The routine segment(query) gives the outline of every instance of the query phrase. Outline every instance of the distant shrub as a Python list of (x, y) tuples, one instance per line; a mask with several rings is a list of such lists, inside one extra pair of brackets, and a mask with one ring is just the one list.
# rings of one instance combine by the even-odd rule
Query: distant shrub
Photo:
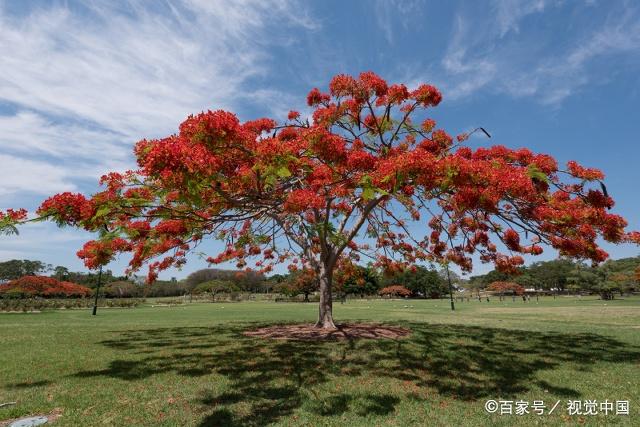
[(509, 294), (522, 295), (525, 291), (524, 287), (516, 283), (510, 282), (499, 281), (495, 281), (490, 284), (486, 289), (488, 291), (498, 292), (504, 294)]
[(393, 285), (381, 289), (378, 293), (382, 296), (400, 296), (404, 297), (409, 296), (411, 295), (411, 291), (405, 287), (403, 286), (397, 285)]
[[(9, 312), (23, 311), (21, 312), (40, 311), (50, 309), (87, 309), (93, 306), (94, 301), (88, 298), (68, 299), (49, 299), (37, 298), (7, 299), (0, 299), (0, 311)], [(99, 307), (120, 308), (134, 308), (146, 301), (144, 299), (128, 298), (119, 298), (117, 299), (104, 299), (99, 301)]]
[(55, 298), (80, 298), (89, 296), (92, 292), (90, 288), (70, 282), (60, 281), (53, 278), (41, 276), (25, 276), (9, 282), (0, 286), (0, 297), (9, 298), (27, 298), (32, 297)]

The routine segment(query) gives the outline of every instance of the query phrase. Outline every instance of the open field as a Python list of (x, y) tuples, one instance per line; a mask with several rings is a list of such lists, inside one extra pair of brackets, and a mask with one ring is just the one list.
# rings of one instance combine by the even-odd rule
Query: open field
[[(62, 414), (55, 425), (161, 425), (165, 426), (248, 425), (436, 425), (640, 425), (640, 298), (609, 301), (549, 297), (541, 302), (457, 302), (455, 313), (450, 312), (448, 300), (354, 300), (334, 306), (336, 321), (375, 321), (410, 327), (413, 335), (401, 340), (362, 340), (331, 342), (279, 341), (245, 337), (243, 331), (260, 325), (283, 322), (312, 322), (316, 316), (316, 304), (259, 302), (196, 304), (186, 306), (103, 310), (94, 318), (85, 310), (52, 311), (34, 314), (0, 314), (0, 402), (17, 401), (17, 405), (0, 408), (0, 420), (60, 410)], [(560, 405), (552, 415), (488, 415), (483, 408), (487, 399), (542, 401), (550, 407), (560, 400)], [(567, 416), (566, 400), (630, 401), (630, 415)]]

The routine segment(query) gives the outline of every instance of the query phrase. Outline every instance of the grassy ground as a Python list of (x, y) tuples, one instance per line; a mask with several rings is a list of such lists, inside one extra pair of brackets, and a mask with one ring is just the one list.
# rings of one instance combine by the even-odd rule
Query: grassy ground
[[(0, 420), (60, 409), (63, 413), (55, 425), (153, 425), (172, 426), (333, 425), (337, 426), (420, 425), (464, 426), (489, 425), (640, 425), (640, 298), (603, 302), (595, 299), (548, 298), (543, 301), (463, 302), (451, 313), (448, 301), (351, 301), (334, 307), (337, 321), (376, 321), (411, 327), (413, 334), (402, 341), (284, 342), (243, 337), (242, 330), (268, 323), (314, 321), (316, 304), (260, 302), (197, 304), (181, 307), (146, 307), (134, 309), (104, 309), (94, 318), (85, 310), (56, 311), (34, 314), (0, 314), (0, 402), (17, 401), (16, 405), (0, 408)], [(483, 409), (486, 399), (542, 401), (551, 408), (558, 400), (562, 401), (552, 415), (490, 415)], [(566, 400), (629, 400), (630, 415), (567, 416)]]

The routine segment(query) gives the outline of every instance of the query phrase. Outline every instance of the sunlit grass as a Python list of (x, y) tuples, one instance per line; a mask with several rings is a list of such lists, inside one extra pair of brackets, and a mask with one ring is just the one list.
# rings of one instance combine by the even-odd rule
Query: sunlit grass
[[(103, 310), (94, 318), (86, 311), (66, 310), (32, 314), (0, 314), (0, 402), (17, 401), (17, 405), (0, 408), (0, 420), (61, 410), (62, 416), (55, 425), (315, 425), (537, 425), (569, 423), (639, 425), (640, 389), (637, 384), (640, 364), (640, 299), (602, 301), (591, 298), (547, 298), (543, 301), (459, 302), (451, 313), (448, 300), (355, 300), (335, 305), (336, 321), (371, 321), (408, 326), (414, 331), (409, 338), (398, 340), (322, 342), (271, 341), (243, 336), (241, 331), (263, 324), (287, 322), (313, 322), (317, 312), (316, 304), (259, 302), (200, 304), (186, 306)], [(631, 416), (567, 416), (566, 408), (549, 415), (503, 416), (486, 414), (483, 406), (486, 399), (543, 400), (552, 404), (559, 400), (630, 400)]]

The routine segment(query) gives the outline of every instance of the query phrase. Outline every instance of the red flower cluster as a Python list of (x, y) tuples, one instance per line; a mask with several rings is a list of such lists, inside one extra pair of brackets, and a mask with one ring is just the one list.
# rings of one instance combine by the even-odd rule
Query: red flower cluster
[(284, 205), (285, 211), (294, 213), (295, 212), (305, 211), (308, 209), (316, 208), (317, 209), (322, 208), (325, 204), (325, 200), (313, 191), (304, 189), (296, 190), (289, 193)]
[(82, 249), (77, 252), (77, 256), (84, 261), (85, 266), (91, 269), (95, 269), (101, 266), (108, 264), (118, 252), (126, 252), (132, 250), (133, 246), (130, 242), (122, 238), (113, 238), (115, 239), (108, 240), (90, 241), (85, 244)]
[(310, 106), (315, 106), (324, 102), (328, 102), (330, 98), (329, 95), (320, 92), (320, 90), (316, 88), (313, 88), (309, 93), (307, 97), (307, 104)]
[(26, 209), (21, 209), (15, 210), (10, 208), (6, 210), (6, 214), (1, 211), (0, 212), (0, 220), (5, 220), (5, 219), (12, 222), (16, 222), (24, 220), (27, 218), (27, 213)]
[(587, 180), (600, 180), (604, 179), (604, 174), (600, 170), (593, 168), (586, 168), (580, 165), (574, 161), (568, 161), (567, 166), (569, 171), (574, 177)]
[(416, 90), (410, 93), (410, 97), (414, 99), (419, 102), (421, 106), (427, 107), (432, 106), (436, 106), (442, 101), (442, 96), (438, 89), (430, 85), (424, 84), (419, 86)]
[(296, 111), (293, 110), (288, 113), (288, 120), (295, 120), (299, 118), (300, 117), (300, 113)]
[(95, 207), (93, 202), (81, 194), (76, 193), (65, 192), (53, 196), (43, 202), (37, 211), (37, 214), (44, 217), (51, 217), (57, 222), (72, 225), (80, 224), (84, 220), (91, 218), (95, 212)]

